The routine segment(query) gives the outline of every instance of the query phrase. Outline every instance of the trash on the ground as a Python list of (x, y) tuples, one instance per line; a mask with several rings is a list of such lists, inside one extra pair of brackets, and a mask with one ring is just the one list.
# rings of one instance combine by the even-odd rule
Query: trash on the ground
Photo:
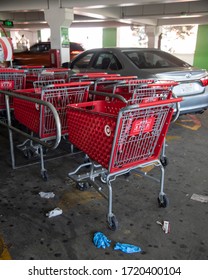
[(43, 198), (49, 199), (50, 198), (54, 198), (55, 196), (56, 195), (52, 192), (39, 192), (40, 197)]
[(169, 233), (170, 233), (170, 225), (169, 221), (164, 221), (163, 224), (162, 228), (163, 230), (166, 234)]
[(110, 244), (111, 240), (110, 240), (101, 232), (97, 232), (94, 234), (93, 241), (94, 245), (98, 248), (102, 248), (106, 249), (105, 248), (110, 246)]
[(58, 208), (56, 208), (52, 210), (47, 213), (46, 214), (47, 217), (49, 218), (57, 216), (62, 214), (63, 213), (62, 209)]
[(191, 197), (192, 200), (198, 201), (204, 203), (208, 203), (208, 196), (200, 195), (194, 193)]
[(137, 253), (142, 252), (142, 249), (139, 247), (134, 245), (122, 243), (117, 242), (114, 247), (114, 250), (120, 250), (125, 253)]
[(161, 225), (162, 229), (166, 234), (169, 233), (170, 233), (170, 222), (168, 221), (162, 221), (164, 222), (157, 221), (156, 223), (160, 225)]

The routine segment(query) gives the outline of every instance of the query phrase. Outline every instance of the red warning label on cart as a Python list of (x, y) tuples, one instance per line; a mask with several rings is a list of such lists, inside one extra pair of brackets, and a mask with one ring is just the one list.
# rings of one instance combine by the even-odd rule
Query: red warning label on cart
[(129, 135), (132, 136), (134, 136), (140, 133), (140, 132), (145, 133), (150, 132), (152, 131), (155, 120), (155, 117), (153, 116), (151, 117), (150, 117), (146, 119), (139, 120), (135, 120), (132, 124), (132, 127)]
[(14, 89), (14, 81), (0, 81), (0, 89), (6, 90), (11, 89), (9, 90)]

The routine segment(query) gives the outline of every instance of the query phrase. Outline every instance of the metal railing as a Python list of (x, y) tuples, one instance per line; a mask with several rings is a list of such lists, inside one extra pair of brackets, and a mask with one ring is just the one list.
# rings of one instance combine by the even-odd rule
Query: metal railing
[[(40, 99), (33, 98), (23, 95), (12, 92), (0, 90), (0, 94), (2, 94), (5, 96), (6, 112), (6, 116), (3, 117), (5, 118), (0, 118), (0, 125), (1, 125), (8, 128), (9, 137), (10, 151), (12, 168), (15, 169), (17, 168), (15, 161), (14, 149), (13, 132), (17, 133), (22, 136), (35, 142), (43, 147), (53, 150), (57, 148), (61, 140), (61, 125), (59, 116), (56, 109), (55, 108), (50, 102), (44, 101)], [(49, 111), (50, 109), (52, 113), (53, 114), (56, 128), (56, 134), (55, 138), (53, 142), (48, 142), (44, 141), (39, 138), (32, 135), (12, 125), (11, 111), (10, 105), (9, 98), (16, 98), (29, 101), (30, 102), (48, 107)]]

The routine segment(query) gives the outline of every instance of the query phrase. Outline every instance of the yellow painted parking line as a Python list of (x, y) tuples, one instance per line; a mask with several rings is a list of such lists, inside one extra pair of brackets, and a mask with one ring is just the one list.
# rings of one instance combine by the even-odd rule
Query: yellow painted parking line
[[(152, 170), (155, 166), (156, 165), (149, 165), (151, 166), (147, 166), (141, 169), (141, 171), (147, 173)], [(181, 139), (181, 137), (179, 136), (173, 136), (169, 135), (171, 136), (166, 136), (166, 141), (169, 142), (169, 141)], [(133, 172), (135, 176), (142, 177), (142, 175), (139, 175), (139, 174), (135, 172), (135, 173)]]
[(166, 141), (169, 142), (169, 141), (181, 139), (181, 136), (166, 136)]
[(97, 192), (85, 191), (81, 191), (75, 188), (72, 189), (74, 190), (69, 191), (65, 191), (58, 204), (58, 208), (59, 207), (64, 210), (67, 209), (75, 207), (78, 204), (85, 204), (94, 199), (100, 199), (103, 197)]
[[(176, 121), (176, 124), (183, 127), (194, 131), (198, 130), (201, 126), (201, 121), (196, 117), (198, 116), (192, 115), (186, 115), (187, 119), (180, 119)], [(190, 125), (188, 124), (189, 122), (190, 124)]]
[[(152, 170), (155, 166), (156, 165), (149, 165), (151, 166), (147, 166), (141, 169), (142, 172), (147, 173)], [(141, 177), (143, 176), (137, 173), (132, 171), (132, 173), (136, 176)]]
[(6, 245), (5, 245), (4, 241), (0, 235), (0, 260), (10, 260), (12, 259), (10, 254), (8, 250)]

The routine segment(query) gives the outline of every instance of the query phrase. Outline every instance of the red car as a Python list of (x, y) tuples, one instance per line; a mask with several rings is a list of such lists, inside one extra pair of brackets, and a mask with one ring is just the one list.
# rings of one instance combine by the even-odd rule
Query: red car
[[(13, 63), (15, 66), (22, 65), (30, 65), (28, 66), (42, 65), (46, 67), (50, 67), (51, 66), (50, 55), (51, 43), (49, 42), (42, 42), (34, 44), (30, 48), (30, 50), (18, 52), (14, 52), (14, 58)], [(77, 55), (84, 51), (84, 50), (80, 43), (70, 42), (70, 60), (71, 60)]]

